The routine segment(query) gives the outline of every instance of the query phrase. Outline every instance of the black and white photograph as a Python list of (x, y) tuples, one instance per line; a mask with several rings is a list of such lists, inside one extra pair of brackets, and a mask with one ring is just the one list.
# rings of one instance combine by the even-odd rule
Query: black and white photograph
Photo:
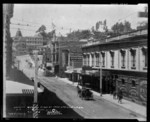
[(20, 3), (3, 3), (3, 60), (3, 105), (2, 112), (3, 118), (9, 119), (14, 118), (31, 118), (68, 119), (126, 119), (142, 121), (147, 121), (147, 80), (148, 54), (147, 50), (148, 34), (148, 3), (128, 4), (50, 4), (34, 3), (30, 4)]

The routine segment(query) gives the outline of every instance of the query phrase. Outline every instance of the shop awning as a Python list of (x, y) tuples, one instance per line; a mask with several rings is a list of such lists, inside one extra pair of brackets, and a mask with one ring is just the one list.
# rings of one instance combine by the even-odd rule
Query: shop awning
[[(6, 94), (33, 94), (34, 92), (34, 86), (33, 85), (29, 85), (17, 82), (13, 81), (6, 81)], [(38, 93), (42, 92), (44, 91), (40, 88), (38, 88)]]
[(69, 74), (73, 73), (73, 70), (68, 70), (66, 71), (65, 72), (65, 73), (69, 73)]

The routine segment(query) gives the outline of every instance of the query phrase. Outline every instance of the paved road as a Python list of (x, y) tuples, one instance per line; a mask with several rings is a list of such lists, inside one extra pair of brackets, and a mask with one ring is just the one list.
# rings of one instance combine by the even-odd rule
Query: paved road
[(138, 118), (138, 116), (125, 109), (119, 107), (98, 97), (94, 96), (94, 100), (84, 100), (80, 99), (77, 95), (77, 92), (75, 87), (70, 85), (70, 84), (65, 83), (62, 81), (56, 79), (58, 78), (47, 78), (43, 77), (41, 81), (43, 85), (47, 87), (47, 89), (51, 91), (52, 92), (56, 93), (58, 97), (62, 100), (68, 105), (71, 107), (73, 107), (74, 111), (75, 111), (79, 114), (85, 118), (106, 118), (123, 119), (133, 119)]
[[(141, 117), (125, 109), (121, 108), (118, 106), (102, 99), (100, 97), (94, 96), (94, 100), (84, 100), (80, 99), (77, 95), (77, 91), (75, 87), (71, 85), (57, 79), (58, 78), (50, 77), (40, 77), (40, 82), (51, 92), (56, 94), (58, 98), (59, 98), (65, 103), (69, 106), (76, 112), (81, 116), (85, 118), (100, 118), (126, 119), (136, 119)], [(23, 69), (25, 74), (30, 77), (34, 75), (34, 68), (29, 69), (27, 66), (27, 63), (23, 60), (25, 60), (25, 56), (24, 58), (20, 58), (21, 62), (22, 62), (21, 69)]]

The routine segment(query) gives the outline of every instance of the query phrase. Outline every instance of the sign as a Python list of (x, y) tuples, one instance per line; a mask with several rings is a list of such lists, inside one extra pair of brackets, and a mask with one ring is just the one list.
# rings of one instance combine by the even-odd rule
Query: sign
[(148, 100), (147, 99), (147, 81), (146, 80), (142, 80), (144, 81), (140, 82), (140, 98), (144, 101)]
[(146, 12), (140, 12), (139, 11), (138, 16), (141, 17), (147, 18), (148, 17), (148, 13)]

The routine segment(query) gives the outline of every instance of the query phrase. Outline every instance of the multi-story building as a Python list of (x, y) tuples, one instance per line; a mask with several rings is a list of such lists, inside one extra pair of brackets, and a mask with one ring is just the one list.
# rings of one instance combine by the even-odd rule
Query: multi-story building
[(7, 77), (8, 76), (10, 69), (11, 71), (12, 59), (12, 45), (13, 41), (10, 34), (10, 20), (13, 16), (14, 5), (12, 4), (3, 4), (3, 50), (4, 54), (3, 52), (4, 56), (3, 58), (4, 66), (3, 64), (4, 68), (3, 67), (4, 71), (4, 75), (6, 72)]
[(100, 90), (100, 75), (99, 70), (101, 67), (102, 71), (102, 92), (105, 93), (110, 93), (119, 88), (121, 88), (125, 99), (128, 99), (145, 105), (147, 100), (147, 68), (148, 66), (147, 57), (148, 52), (147, 51), (147, 30), (140, 30), (136, 31), (120, 35), (120, 36), (108, 38), (104, 41), (94, 42), (88, 43), (83, 46), (82, 45), (83, 57), (83, 67), (84, 73), (83, 71), (82, 78), (83, 82), (87, 82), (90, 83), (90, 87), (98, 91)]
[(26, 42), (25, 38), (22, 37), (22, 34), (19, 28), (18, 31), (16, 33), (15, 37), (11, 38), (13, 39), (13, 46), (12, 44), (13, 52), (14, 57), (15, 56), (19, 55), (23, 55), (27, 53), (26, 46)]
[[(87, 42), (80, 41), (76, 41), (68, 40), (67, 38), (63, 37), (58, 37), (53, 43), (52, 41), (53, 47), (53, 52), (52, 56), (55, 74), (57, 74), (62, 77), (65, 77), (67, 72), (65, 74), (65, 71), (71, 69), (69, 70), (74, 70), (78, 68), (82, 68), (82, 54), (81, 45), (85, 44)], [(70, 72), (70, 75), (72, 75), (72, 72)]]
[(26, 37), (23, 37), (20, 29), (18, 29), (16, 33), (15, 37), (13, 37), (13, 50), (15, 55), (21, 55), (26, 54), (31, 51), (33, 50), (37, 50), (38, 48), (38, 50), (42, 47), (45, 40), (44, 41), (43, 37), (38, 34), (38, 35)]
[(26, 41), (26, 46), (27, 50), (36, 50), (40, 48), (42, 45), (43, 47), (43, 41), (44, 43), (43, 37), (35, 36), (30, 36), (28, 37), (24, 37)]

